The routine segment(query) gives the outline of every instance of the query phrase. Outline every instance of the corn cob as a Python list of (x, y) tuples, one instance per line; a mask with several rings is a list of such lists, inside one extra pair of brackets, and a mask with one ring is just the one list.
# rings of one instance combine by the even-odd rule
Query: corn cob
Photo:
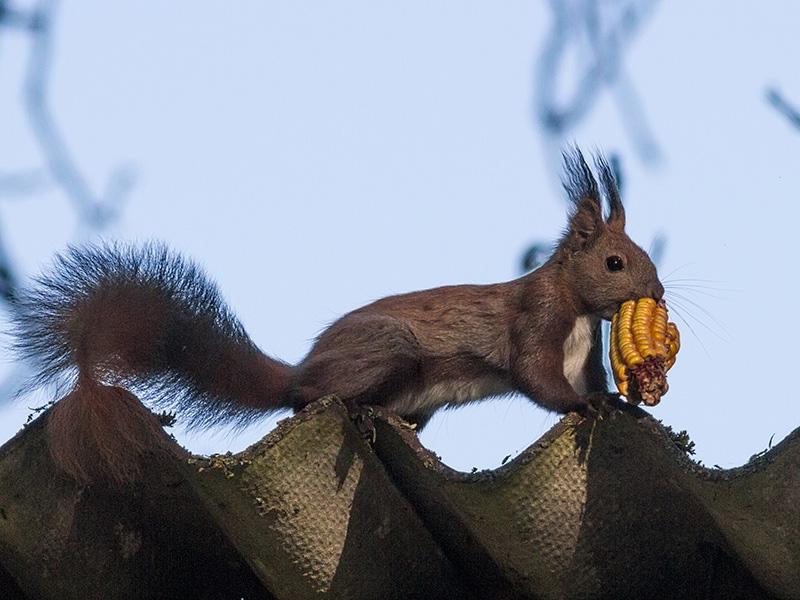
[(667, 391), (666, 373), (673, 365), (680, 346), (680, 338), (678, 330), (674, 323), (668, 322), (667, 308), (663, 300), (657, 302), (650, 297), (625, 302), (612, 320), (610, 342), (610, 359), (614, 380), (621, 394), (627, 397), (629, 402), (636, 404), (643, 402), (649, 406), (654, 406)]

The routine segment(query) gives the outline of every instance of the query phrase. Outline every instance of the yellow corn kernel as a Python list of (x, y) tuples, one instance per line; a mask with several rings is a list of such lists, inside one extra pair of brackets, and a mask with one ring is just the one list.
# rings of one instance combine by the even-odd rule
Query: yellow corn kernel
[(668, 351), (666, 356), (668, 360), (672, 359), (673, 361), (680, 348), (680, 336), (676, 326), (674, 323), (668, 323), (666, 341), (668, 347)]
[[(637, 301), (626, 301), (620, 308), (619, 312), (612, 318), (609, 355), (614, 381), (621, 394), (628, 396), (630, 390), (635, 394), (628, 399), (635, 403), (643, 402), (651, 406), (657, 404), (661, 395), (667, 390), (665, 372), (674, 365), (677, 353), (680, 348), (680, 337), (676, 325), (668, 321), (668, 313), (663, 301), (657, 302), (651, 298), (643, 298)], [(642, 371), (639, 367), (646, 359), (659, 366), (654, 372), (652, 364)], [(635, 389), (631, 389), (631, 383), (635, 384)]]
[(656, 355), (662, 358), (666, 358), (669, 348), (667, 341), (667, 331), (668, 315), (665, 307), (661, 301), (656, 307), (650, 327), (650, 331), (653, 345), (656, 351)]
[(615, 382), (619, 387), (619, 383), (627, 378), (625, 365), (620, 352), (619, 345), (615, 341), (617, 337), (618, 321), (619, 319), (616, 313), (612, 319), (611, 328), (610, 361)]
[(651, 324), (651, 336), (654, 341), (664, 343), (666, 339), (667, 331), (668, 315), (666, 309), (660, 305), (656, 307)]
[(651, 332), (651, 325), (656, 307), (656, 302), (651, 298), (643, 298), (636, 303), (631, 328), (631, 330), (636, 348), (640, 355), (644, 358), (657, 355), (654, 347)]
[(616, 334), (616, 343), (618, 346), (622, 360), (628, 367), (641, 363), (643, 358), (636, 347), (632, 330), (632, 326), (636, 301), (626, 301), (622, 306), (618, 314), (619, 315)]
[(629, 330), (633, 319), (634, 310), (636, 305), (636, 301), (631, 300), (625, 302), (622, 304), (618, 313), (619, 318), (620, 330)]

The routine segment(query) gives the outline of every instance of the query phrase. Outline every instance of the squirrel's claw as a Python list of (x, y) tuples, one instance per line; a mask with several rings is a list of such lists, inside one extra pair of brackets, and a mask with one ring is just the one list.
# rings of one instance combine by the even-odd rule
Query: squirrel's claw
[(614, 418), (620, 399), (620, 394), (612, 392), (592, 392), (582, 397), (585, 403), (577, 412), (586, 418), (601, 420), (606, 417)]
[(348, 408), (349, 415), (355, 426), (361, 435), (363, 439), (368, 440), (374, 444), (376, 440), (376, 429), (374, 421), (374, 412), (371, 406), (361, 405), (350, 405)]

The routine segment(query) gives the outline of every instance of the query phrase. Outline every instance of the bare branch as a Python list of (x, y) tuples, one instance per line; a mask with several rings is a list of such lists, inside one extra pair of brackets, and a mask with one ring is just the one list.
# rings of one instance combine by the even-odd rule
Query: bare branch
[(110, 176), (105, 197), (95, 198), (88, 183), (76, 165), (56, 125), (49, 108), (47, 95), (52, 51), (52, 21), (56, 0), (41, 0), (36, 10), (39, 26), (31, 31), (33, 40), (25, 87), (25, 100), (32, 127), (45, 157), (48, 169), (54, 179), (65, 191), (78, 212), (82, 225), (94, 230), (100, 230), (117, 217), (122, 204), (132, 186), (134, 174), (130, 168), (117, 169)]
[(9, 7), (5, 0), (0, 0), (0, 26), (5, 26), (15, 28), (27, 29), (34, 32), (40, 25), (38, 14), (34, 11), (20, 11)]
[(43, 171), (38, 169), (6, 174), (0, 172), (0, 196), (5, 198), (12, 196), (28, 196), (40, 191), (47, 187), (48, 183), (48, 177)]
[(779, 91), (774, 88), (767, 88), (766, 93), (766, 99), (773, 107), (786, 117), (790, 124), (796, 128), (800, 129), (800, 112), (795, 107), (785, 100)]
[[(550, 0), (553, 13), (553, 25), (540, 56), (536, 78), (537, 96), (535, 100), (537, 117), (548, 137), (561, 139), (582, 120), (594, 105), (603, 86), (611, 89), (627, 131), (642, 159), (648, 162), (657, 161), (660, 155), (657, 144), (646, 122), (643, 109), (630, 80), (625, 74), (622, 64), (624, 50), (641, 28), (646, 17), (652, 10), (655, 0), (631, 0), (622, 3), (597, 0)], [(558, 79), (564, 72), (563, 64), (568, 50), (574, 51), (578, 58), (578, 76), (571, 94), (561, 103), (558, 99)]]

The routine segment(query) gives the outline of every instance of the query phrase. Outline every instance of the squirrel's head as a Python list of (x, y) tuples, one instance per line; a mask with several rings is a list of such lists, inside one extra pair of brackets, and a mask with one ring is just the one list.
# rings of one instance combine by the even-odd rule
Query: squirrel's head
[[(648, 297), (660, 300), (664, 292), (655, 267), (647, 253), (634, 243), (625, 232), (625, 213), (611, 168), (602, 156), (596, 157), (595, 163), (602, 188), (602, 194), (591, 171), (579, 150), (564, 154), (566, 177), (564, 185), (574, 206), (567, 230), (554, 256), (565, 268), (567, 284), (581, 311), (609, 320), (626, 300)], [(601, 197), (607, 199), (608, 215), (604, 218)]]

